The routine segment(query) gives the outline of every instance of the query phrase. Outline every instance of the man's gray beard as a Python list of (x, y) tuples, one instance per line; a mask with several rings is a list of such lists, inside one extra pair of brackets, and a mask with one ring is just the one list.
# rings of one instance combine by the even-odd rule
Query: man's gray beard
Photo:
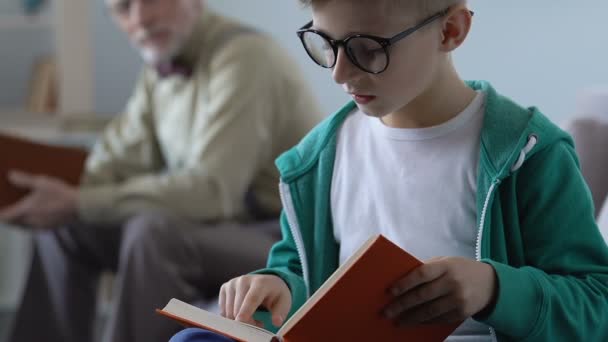
[(146, 48), (140, 47), (136, 45), (136, 49), (138, 50), (141, 57), (146, 64), (154, 66), (160, 64), (171, 61), (178, 53), (182, 44), (182, 39), (175, 38), (174, 40), (166, 50), (165, 49), (166, 53), (160, 54), (158, 51), (151, 48)]
[(158, 52), (151, 49), (145, 48), (141, 48), (139, 49), (140, 55), (141, 57), (146, 64), (154, 66), (155, 65), (162, 64), (162, 63), (170, 61), (173, 56), (169, 56), (168, 54), (163, 55), (165, 56), (160, 56)]

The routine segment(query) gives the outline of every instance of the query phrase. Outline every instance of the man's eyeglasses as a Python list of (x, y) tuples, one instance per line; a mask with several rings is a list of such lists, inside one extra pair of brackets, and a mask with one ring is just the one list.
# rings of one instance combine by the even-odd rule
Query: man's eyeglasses
[(349, 60), (357, 67), (366, 72), (374, 74), (379, 74), (387, 69), (390, 61), (389, 47), (393, 45), (397, 42), (407, 37), (438, 19), (446, 15), (450, 9), (448, 8), (429, 17), (413, 27), (407, 29), (391, 38), (386, 38), (362, 34), (353, 35), (341, 40), (332, 39), (322, 32), (312, 29), (312, 21), (301, 28), (297, 33), (306, 51), (314, 62), (324, 68), (333, 68), (337, 62), (338, 49), (342, 46)]

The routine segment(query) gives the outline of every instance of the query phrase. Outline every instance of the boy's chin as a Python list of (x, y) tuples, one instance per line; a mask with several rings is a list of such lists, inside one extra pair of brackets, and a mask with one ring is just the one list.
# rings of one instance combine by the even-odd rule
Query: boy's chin
[(357, 106), (362, 113), (370, 117), (379, 118), (381, 118), (389, 114), (388, 112), (381, 110), (377, 108), (371, 108), (368, 106), (364, 106), (357, 104)]

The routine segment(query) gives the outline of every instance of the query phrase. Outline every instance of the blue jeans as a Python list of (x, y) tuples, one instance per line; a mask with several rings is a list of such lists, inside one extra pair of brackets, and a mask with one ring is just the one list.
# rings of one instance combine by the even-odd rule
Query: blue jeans
[(189, 328), (184, 330), (183, 330), (172, 337), (169, 342), (234, 342), (234, 340), (212, 332), (206, 330), (195, 328)]

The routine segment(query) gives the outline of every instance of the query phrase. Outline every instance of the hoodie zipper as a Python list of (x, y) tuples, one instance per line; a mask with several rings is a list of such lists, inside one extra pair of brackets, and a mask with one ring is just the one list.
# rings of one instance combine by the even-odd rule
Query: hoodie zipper
[(288, 184), (281, 181), (279, 185), (279, 190), (281, 199), (283, 206), (296, 247), (297, 252), (300, 259), (306, 291), (306, 298), (310, 298), (310, 286), (308, 264), (306, 257), (303, 240), (300, 229), (290, 190)]
[[(481, 246), (484, 232), (484, 228), (491, 199), (498, 186), (500, 185), (501, 181), (500, 179), (495, 179), (489, 188), (484, 203), (482, 210), (476, 243), (476, 260), (481, 261)], [(511, 173), (518, 171), (523, 165), (526, 159), (527, 154), (529, 154), (538, 142), (538, 136), (535, 134), (531, 134), (528, 138), (527, 143), (520, 152), (518, 159), (511, 168)], [(491, 337), (494, 342), (498, 341), (496, 333), (494, 329), (489, 327)]]
[[(485, 224), (490, 202), (493, 194), (500, 183), (500, 180), (496, 179), (492, 183), (490, 187), (486, 196), (482, 210), (478, 231), (476, 242), (476, 260), (481, 262), (481, 245), (483, 237), (484, 229)], [(497, 338), (495, 330), (493, 328), (489, 327), (490, 334), (492, 341), (497, 342)]]
[(484, 228), (491, 198), (498, 185), (500, 184), (500, 180), (497, 179), (492, 182), (485, 199), (481, 214), (480, 221), (478, 229), (478, 233), (476, 241), (476, 260), (479, 261), (481, 260), (481, 243), (483, 238)]

